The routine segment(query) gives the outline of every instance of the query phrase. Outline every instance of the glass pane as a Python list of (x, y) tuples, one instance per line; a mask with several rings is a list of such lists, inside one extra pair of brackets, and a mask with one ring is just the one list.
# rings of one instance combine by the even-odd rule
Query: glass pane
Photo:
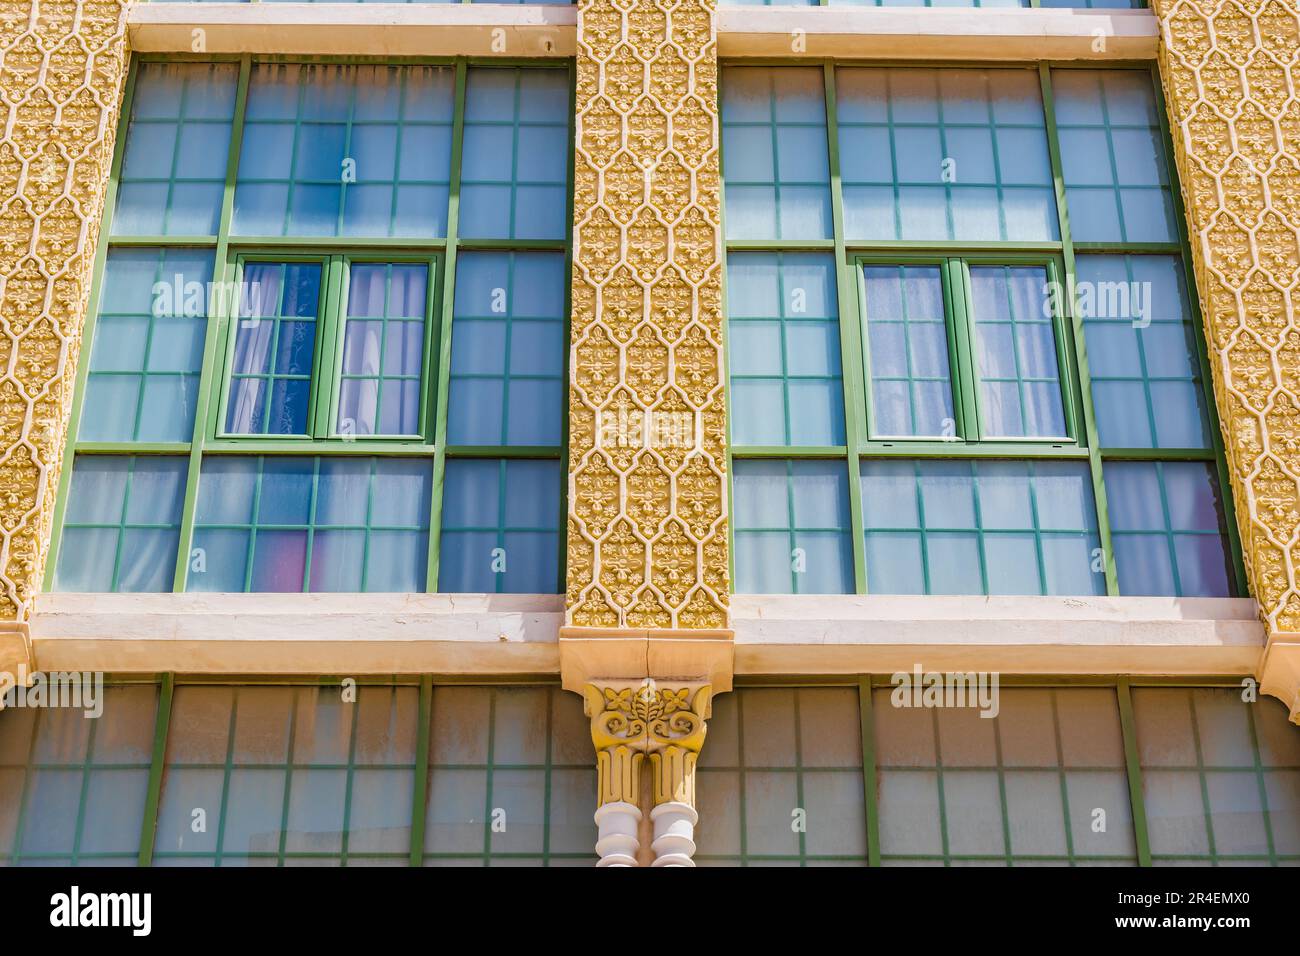
[(114, 592), (164, 592), (172, 590), (188, 464), (184, 457), (79, 456), (75, 458), (55, 578), (56, 591)]
[(232, 228), (235, 234), (265, 236), (445, 236), (449, 187), (454, 71), (448, 66), (401, 66), (255, 63), (250, 80)]
[(698, 788), (702, 811), (696, 834), (698, 849), (695, 859), (702, 865), (865, 865), (867, 854), (857, 687), (741, 688), (714, 701), (709, 746), (700, 756)]
[(1081, 255), (1076, 259), (1077, 279), (1075, 310), (1084, 322), (1093, 400), (1102, 445), (1114, 448), (1210, 448), (1208, 409), (1201, 379), (1195, 335), (1181, 262), (1174, 256), (1115, 256)]
[(156, 865), (339, 865), (355, 854), (367, 865), (385, 862), (402, 865), (409, 859), (419, 688), (361, 684), (345, 695), (342, 686), (263, 687), (181, 686), (175, 690), (165, 763), (154, 858)]
[(1147, 70), (1082, 70), (1053, 70), (1052, 79), (1072, 237), (1077, 241), (1112, 242), (1178, 242), (1167, 161), (1151, 75)]
[(507, 253), (467, 252), (458, 257), (453, 325), (448, 420), (448, 442), (453, 445), (560, 445), (562, 432), (564, 389), (566, 275), (562, 253)]
[(189, 442), (192, 437), (212, 275), (212, 254), (183, 249), (114, 249), (108, 254), (79, 432), (81, 441), (108, 441)]
[(568, 168), (573, 154), (569, 130), (570, 106), (568, 72), (550, 69), (508, 69), (473, 67), (469, 70), (466, 89), (458, 232), (462, 238), (563, 239), (568, 233)]
[(813, 68), (732, 67), (725, 70), (721, 90), (722, 159), (725, 188), (727, 239), (803, 239), (830, 238), (832, 229), (823, 71)]
[(207, 457), (200, 478), (188, 591), (268, 591), (418, 592), (425, 591), (432, 463), (426, 459), (393, 458)]
[(829, 255), (734, 253), (728, 259), (728, 347), (733, 401), (731, 425), (732, 441), (738, 445), (839, 445), (845, 442), (837, 296), (833, 262)]
[(846, 235), (851, 239), (1006, 241), (1056, 240), (1058, 227), (1038, 73), (1026, 70), (875, 68), (840, 68), (836, 73), (837, 117)]
[(590, 809), (596, 797), (588, 723), (582, 718), (582, 703), (574, 696), (550, 687), (439, 687), (435, 689), (429, 758), (430, 770), (424, 853), (426, 866), (498, 865), (541, 866), (590, 864), (596, 835)]
[(559, 463), (552, 461), (486, 459), (476, 460), (459, 459), (447, 462), (443, 495), (438, 588), (439, 592), (556, 593), (558, 589), (559, 526), (562, 500)]
[(847, 481), (843, 461), (749, 461), (736, 461), (733, 487), (736, 593), (851, 593), (854, 588)]
[(227, 404), (225, 431), (234, 434), (304, 435), (307, 431), (322, 272), (319, 262), (249, 262), (244, 265)]
[(1241, 688), (1136, 688), (1132, 692), (1137, 741), (1152, 856), (1155, 865), (1293, 865), (1300, 857), (1300, 834), (1294, 822), (1300, 818), (1300, 733), (1288, 722), (1285, 708), (1271, 697), (1243, 703)]
[(1086, 462), (1008, 461), (870, 460), (861, 464), (861, 488), (869, 593), (935, 594), (1045, 594), (1096, 595), (1106, 591), (1089, 471)]
[(105, 866), (135, 864), (145, 808), (158, 692), (155, 684), (101, 686), (88, 679), (45, 687), (54, 702), (36, 707), (12, 695), (0, 715), (0, 853), (0, 864)]
[(225, 182), (238, 78), (238, 63), (145, 64), (138, 69), (112, 227), (114, 235), (157, 235), (208, 236), (217, 234)]
[[(937, 863), (944, 865), (1134, 865), (1137, 856), (1117, 700), (1113, 689), (1040, 689), (995, 687), (985, 675), (901, 674), (893, 675), (892, 687), (872, 692), (875, 742), (881, 785), (879, 808), (882, 860), (887, 865)], [(1104, 818), (1104, 829), (1093, 825)]]
[(1235, 594), (1231, 554), (1226, 536), (1225, 506), (1211, 462), (1135, 462), (1109, 461), (1104, 467), (1110, 523), (1121, 594), (1223, 597)]
[(871, 437), (956, 437), (942, 279), (939, 266), (865, 266), (864, 271), (865, 304), (864, 319), (870, 379)]
[(428, 266), (422, 264), (354, 263), (349, 270), (347, 310), (343, 333), (343, 353), (336, 431), (343, 436), (395, 435), (416, 436), (420, 433), (420, 401), (424, 362)]
[(971, 266), (970, 277), (982, 434), (982, 438), (1063, 438), (1067, 437), (1051, 301), (1046, 270), (1040, 267)]

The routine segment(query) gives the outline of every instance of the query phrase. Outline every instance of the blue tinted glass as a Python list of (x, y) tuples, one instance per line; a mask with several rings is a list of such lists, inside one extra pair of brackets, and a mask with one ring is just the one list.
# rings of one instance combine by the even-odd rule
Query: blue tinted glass
[(239, 65), (231, 63), (164, 64), (148, 63), (139, 67), (125, 145), (112, 228), (115, 235), (168, 235), (205, 236), (217, 233), (225, 182)]
[(1111, 462), (1105, 463), (1104, 470), (1112, 539), (1121, 594), (1220, 597), (1233, 595), (1235, 587), (1227, 538), (1224, 504), (1212, 464), (1204, 462)]
[(1174, 256), (1109, 256), (1079, 255), (1076, 260), (1077, 284), (1075, 311), (1084, 321), (1094, 408), (1102, 445), (1113, 448), (1210, 448), (1208, 409), (1202, 382), (1184, 276), (1180, 261)]
[(212, 274), (212, 254), (183, 249), (113, 249), (107, 259), (79, 433), (81, 441), (189, 441), (192, 436)]
[(188, 459), (177, 457), (76, 456), (55, 577), (55, 589), (64, 591), (170, 592), (174, 576)]
[(449, 185), (454, 72), (447, 66), (256, 64), (250, 82), (235, 200), (233, 233), (245, 235), (362, 236), (445, 236)]
[(840, 68), (836, 75), (839, 147), (847, 236), (852, 239), (1011, 241), (1055, 240), (1059, 233), (1038, 75), (1030, 70), (923, 69), (909, 68)]
[(561, 439), (565, 389), (563, 380), (566, 273), (563, 254), (466, 252), (458, 258), (452, 338), (448, 433), (450, 445), (558, 445)]
[(322, 266), (316, 262), (249, 262), (244, 265), (226, 412), (226, 431), (235, 434), (303, 435), (307, 432)]
[(1053, 70), (1052, 78), (1072, 236), (1077, 241), (1114, 242), (1178, 242), (1169, 171), (1150, 73), (1145, 70), (1070, 70)]
[(735, 561), (738, 593), (852, 593), (854, 586), (849, 520), (848, 484), (843, 461), (736, 461), (733, 482)]
[(829, 167), (823, 73), (813, 68), (732, 67), (725, 71), (721, 91), (722, 156), (725, 187), (727, 237), (734, 239), (795, 239), (830, 238), (832, 228)]
[(833, 260), (823, 255), (735, 253), (728, 259), (728, 341), (732, 406), (732, 441), (738, 445), (837, 445), (845, 442), (838, 313)]
[(1085, 462), (871, 460), (861, 465), (861, 488), (869, 592), (928, 594), (1104, 594), (1105, 582), (1089, 469)]
[(569, 131), (569, 94), (568, 73), (560, 70), (475, 68), (469, 70), (467, 81), (458, 231), (462, 237), (485, 238), (561, 239), (567, 235), (568, 171), (572, 148)]
[(199, 485), (193, 547), (202, 560), (191, 560), (187, 588), (196, 591), (299, 591), (416, 592), (425, 590), (432, 468), (430, 460), (391, 458), (236, 457), (214, 456), (205, 459)]
[(553, 593), (557, 591), (560, 514), (562, 506), (559, 461), (448, 460), (443, 491), (438, 590), (442, 592)]

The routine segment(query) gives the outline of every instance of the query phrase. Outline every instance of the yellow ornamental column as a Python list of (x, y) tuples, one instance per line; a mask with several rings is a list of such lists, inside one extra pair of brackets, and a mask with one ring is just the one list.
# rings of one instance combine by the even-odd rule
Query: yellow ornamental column
[(1162, 31), (1161, 66), (1180, 175), (1184, 186), (1197, 281), (1205, 315), (1210, 357), (1249, 579), (1269, 630), (1268, 645), (1259, 668), (1262, 690), (1285, 701), (1293, 721), (1300, 724), (1300, 325), (1295, 318), (1300, 299), (1300, 0), (1154, 0)]
[(26, 620), (44, 568), (81, 338), (127, 60), (125, 37), (127, 0), (0, 0), (0, 90), (5, 116), (0, 148), (0, 672), (15, 673), (19, 663), (30, 665)]
[[(728, 554), (717, 95), (715, 0), (578, 0), (577, 68), (566, 625), (560, 636), (563, 686), (586, 695), (602, 771), (602, 838), (634, 827), (648, 828), (652, 814), (636, 806), (642, 792), (656, 795), (656, 804), (687, 807), (655, 816), (663, 862), (689, 862), (694, 788), (638, 785), (649, 755), (654, 766), (687, 767), (680, 755), (643, 741), (631, 749), (609, 737), (609, 724), (627, 730), (600, 701), (661, 681), (700, 698), (698, 739), (701, 743), (710, 692), (730, 690), (733, 655), (728, 613)], [(650, 838), (644, 833), (635, 846), (618, 837), (617, 862), (627, 863)]]

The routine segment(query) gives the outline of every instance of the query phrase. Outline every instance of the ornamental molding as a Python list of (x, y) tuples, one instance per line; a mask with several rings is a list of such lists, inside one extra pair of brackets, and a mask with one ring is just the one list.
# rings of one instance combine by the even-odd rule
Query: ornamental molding
[[(1297, 83), (1300, 48), (1300, 5), (1294, 0), (1154, 0), (1162, 36), (1160, 64), (1185, 202), (1216, 398), (1248, 576), (1272, 642), (1276, 636), (1300, 632), (1300, 332), (1294, 317), (1300, 297), (1300, 98)], [(1283, 698), (1297, 720), (1294, 689), (1276, 675), (1261, 674), (1265, 688)], [(1266, 651), (1261, 670), (1288, 657)]]
[(578, 13), (574, 220), (570, 373), (570, 447), (566, 623), (574, 628), (719, 630), (728, 625), (728, 559), (717, 95), (716, 30), (714, 0), (579, 0)]
[(0, 0), (0, 96), (6, 113), (0, 141), (0, 503), (0, 620), (27, 620), (48, 556), (53, 514), (98, 237), (128, 56), (125, 41), (127, 0)]

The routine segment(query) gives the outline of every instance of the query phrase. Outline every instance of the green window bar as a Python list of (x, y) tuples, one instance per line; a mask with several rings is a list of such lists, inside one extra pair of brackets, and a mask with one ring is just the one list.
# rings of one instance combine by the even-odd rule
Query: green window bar
[[(79, 371), (46, 586), (69, 590), (432, 590), (438, 582), (444, 474), (485, 459), (546, 471), (543, 481), (518, 483), (511, 508), (528, 514), (497, 519), (514, 570), (536, 560), (540, 572), (475, 579), (486, 591), (558, 590), (563, 571), (558, 530), (566, 490), (552, 475), (564, 455), (572, 116), (571, 63), (483, 63), (462, 59), (395, 64), (244, 56), (234, 63), (175, 62), (144, 56), (132, 60), (104, 223), (86, 331), (94, 358)], [(105, 517), (79, 496), (99, 491), (94, 459), (165, 460), (183, 461), (179, 515), (163, 500), (111, 503), (130, 512)], [(451, 383), (472, 379), (502, 331), (510, 353), (508, 365), (490, 376), (499, 393), (487, 415), (482, 395)], [(237, 488), (262, 494), (271, 475), (290, 475), (302, 499), (232, 501)], [(58, 558), (62, 540), (95, 537), (100, 569)], [(465, 315), (465, 336), (452, 314)]]
[[(1245, 585), (1203, 344), (1181, 222), (1160, 212), (1154, 232), (1099, 228), (1095, 206), (1114, 208), (1113, 222), (1146, 221), (1178, 198), (1151, 67), (1085, 68), (1071, 65), (985, 69), (838, 66), (825, 61), (815, 91), (809, 65), (723, 66), (721, 99), (726, 208), (729, 390), (733, 494), (733, 576), (737, 592), (884, 593), (973, 593), (1237, 595)], [(872, 501), (855, 492), (827, 524), (803, 525), (775, 502), (782, 484), (793, 501), (803, 468), (842, 473), (848, 488), (897, 458), (905, 470), (939, 459), (1019, 460), (1020, 475), (989, 484), (1022, 501), (1031, 464), (1059, 461), (1073, 483), (1087, 474), (1072, 522), (1057, 529), (1071, 537), (1072, 568), (1057, 568), (1030, 508), (978, 544), (978, 520), (959, 530), (950, 547), (974, 549), (963, 580), (947, 582), (952, 561), (929, 567), (924, 520), (871, 525)], [(800, 416), (800, 426), (776, 427), (790, 408), (793, 381), (772, 317), (787, 326), (788, 279), (774, 282), (753, 265), (833, 253), (837, 262), (837, 302), (819, 303), (817, 315), (840, 326), (837, 350), (818, 344), (817, 357), (838, 355), (845, 432), (817, 433), (817, 423), (839, 421), (839, 408)], [(818, 578), (798, 576), (796, 531), (844, 536), (852, 560), (823, 558)], [(1137, 499), (1137, 470), (1113, 465), (1148, 462), (1171, 506), (1158, 524)], [(828, 223), (832, 229), (785, 230), (787, 209), (818, 210), (822, 163), (830, 180), (828, 212), (800, 221)], [(980, 551), (987, 542), (1028, 553), (1031, 539), (1034, 559), (1013, 573), (988, 575), (1002, 560)], [(904, 570), (887, 563), (879, 533), (907, 532), (915, 552)], [(1145, 574), (1134, 565), (1138, 547), (1151, 549), (1158, 531), (1169, 554), (1168, 573)], [(758, 382), (770, 392), (762, 415), (744, 410)], [(1171, 464), (1185, 462), (1210, 469), (1205, 487)], [(810, 128), (826, 138), (825, 154), (803, 142)], [(798, 174), (782, 172), (781, 154), (799, 154)]]

